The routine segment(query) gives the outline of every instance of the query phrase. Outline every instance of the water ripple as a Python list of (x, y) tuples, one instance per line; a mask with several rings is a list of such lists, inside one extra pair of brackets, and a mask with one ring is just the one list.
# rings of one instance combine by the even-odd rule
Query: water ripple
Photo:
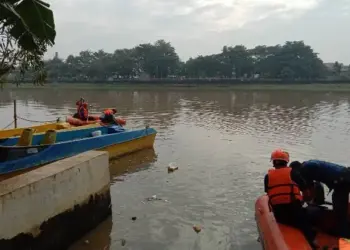
[[(59, 89), (52, 90), (31, 90), (0, 93), (0, 111), (4, 118), (0, 122), (0, 126), (6, 126), (12, 117), (11, 98), (17, 98), (19, 115), (31, 120), (48, 120), (74, 112), (76, 99), (82, 96), (95, 106), (93, 112), (99, 112), (105, 107), (117, 107), (120, 115), (127, 118), (128, 127), (141, 127), (148, 124), (156, 128), (158, 132), (154, 150), (136, 154), (111, 163), (112, 182), (111, 191), (113, 207), (113, 217), (109, 220), (83, 239), (89, 238), (91, 246), (78, 242), (71, 249), (103, 250), (109, 244), (109, 249), (200, 249), (241, 250), (261, 249), (256, 242), (257, 236), (254, 219), (254, 203), (258, 195), (263, 194), (263, 177), (270, 165), (269, 158), (270, 151), (276, 147), (283, 147), (289, 150), (293, 160), (303, 160), (315, 157), (347, 164), (350, 160), (347, 150), (349, 146), (350, 136), (350, 117), (349, 96), (345, 93), (332, 93), (292, 91), (201, 91), (158, 91), (154, 90), (140, 91), (112, 91), (76, 90), (66, 91)], [(179, 166), (179, 170), (171, 174), (167, 174), (166, 167), (170, 162), (174, 162)], [(144, 202), (145, 198), (156, 195), (163, 201)], [(192, 228), (193, 224), (203, 226), (202, 233), (196, 234)], [(122, 237), (127, 243), (124, 248), (120, 243)], [(138, 217), (135, 223), (130, 219), (133, 215)], [(25, 126), (30, 124), (20, 121), (19, 126)]]

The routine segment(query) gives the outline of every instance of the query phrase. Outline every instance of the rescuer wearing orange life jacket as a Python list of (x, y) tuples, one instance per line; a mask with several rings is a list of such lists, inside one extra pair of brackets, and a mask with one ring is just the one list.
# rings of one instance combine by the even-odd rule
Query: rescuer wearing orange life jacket
[(88, 110), (88, 104), (86, 103), (82, 103), (84, 104), (80, 105), (78, 112), (78, 118), (82, 120), (87, 120), (89, 119)]
[(277, 149), (271, 153), (271, 160), (273, 163), (273, 168), (269, 169), (268, 173), (265, 177), (264, 181), (265, 191), (267, 193), (271, 207), (277, 222), (295, 227), (299, 229), (303, 232), (311, 247), (316, 248), (315, 238), (316, 234), (308, 220), (306, 211), (302, 208), (303, 202), (303, 198), (298, 186), (291, 178), (291, 169), (288, 165), (289, 159), (289, 153), (281, 149)]
[(104, 123), (111, 123), (118, 124), (117, 120), (115, 119), (114, 114), (118, 113), (116, 112), (118, 111), (114, 108), (112, 109), (106, 109), (103, 111), (103, 115), (101, 117), (100, 115), (100, 120)]
[(86, 118), (84, 119), (80, 117), (85, 117), (83, 116), (85, 115), (81, 116), (82, 113), (83, 115), (83, 109), (82, 111), (83, 104), (86, 104), (85, 107), (86, 110), (88, 108), (88, 104), (89, 103), (85, 102), (84, 98), (81, 97), (78, 101), (76, 101), (77, 110), (75, 114), (74, 113), (73, 117), (76, 118), (83, 120), (86, 120)]
[(79, 107), (86, 101), (81, 97), (77, 102), (76, 100), (77, 112), (79, 111)]

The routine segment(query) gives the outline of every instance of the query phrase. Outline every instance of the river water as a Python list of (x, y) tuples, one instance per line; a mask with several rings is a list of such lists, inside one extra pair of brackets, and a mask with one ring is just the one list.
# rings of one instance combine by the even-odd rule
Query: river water
[[(7, 126), (13, 116), (12, 99), (17, 99), (19, 117), (37, 121), (51, 120), (74, 112), (76, 99), (82, 96), (92, 104), (96, 113), (107, 107), (117, 107), (121, 116), (125, 117), (129, 128), (143, 127), (148, 124), (158, 130), (154, 150), (147, 150), (125, 157), (111, 164), (112, 181), (111, 192), (114, 214), (95, 230), (74, 245), (71, 250), (94, 250), (141, 249), (145, 250), (182, 249), (200, 249), (207, 250), (220, 249), (250, 250), (259, 249), (254, 218), (254, 203), (257, 197), (263, 193), (263, 177), (270, 166), (269, 157), (271, 151), (277, 147), (282, 147), (289, 151), (293, 160), (304, 160), (312, 158), (319, 158), (345, 164), (349, 163), (350, 129), (349, 102), (350, 92), (281, 91), (273, 90), (264, 91), (242, 90), (237, 91), (193, 89), (189, 90), (162, 90), (144, 91), (35, 89), (0, 92), (1, 127)], [(167, 167), (171, 161), (179, 167), (178, 171), (168, 174)], [(145, 199), (154, 195), (164, 200), (146, 202)], [(192, 228), (194, 224), (203, 227), (198, 235)], [(30, 125), (29, 121), (19, 120), (19, 126)], [(130, 219), (134, 216), (138, 218), (134, 221)]]

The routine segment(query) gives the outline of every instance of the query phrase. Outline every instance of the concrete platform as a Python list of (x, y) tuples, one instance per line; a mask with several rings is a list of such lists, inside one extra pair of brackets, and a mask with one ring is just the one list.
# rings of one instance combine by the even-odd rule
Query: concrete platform
[(107, 152), (90, 151), (79, 155), (56, 162), (24, 174), (0, 182), (0, 250), (63, 250), (96, 226), (111, 214), (111, 201), (109, 189), (110, 180), (108, 156)]

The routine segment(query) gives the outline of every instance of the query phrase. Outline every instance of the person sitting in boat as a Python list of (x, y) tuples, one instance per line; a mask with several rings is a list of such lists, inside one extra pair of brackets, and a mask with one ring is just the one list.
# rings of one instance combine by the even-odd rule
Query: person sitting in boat
[[(84, 98), (81, 97), (78, 101), (76, 101), (77, 110), (75, 114), (72, 116), (75, 118), (81, 119), (78, 117), (80, 117), (79, 114), (80, 109), (85, 102)], [(87, 105), (89, 104), (87, 103), (86, 103)]]
[(312, 226), (308, 219), (306, 211), (303, 208), (303, 198), (300, 190), (298, 186), (291, 178), (291, 169), (288, 165), (290, 158), (289, 153), (281, 149), (277, 149), (272, 152), (271, 156), (271, 160), (273, 164), (273, 168), (269, 169), (264, 179), (264, 188), (269, 198), (269, 202), (277, 222), (298, 228), (303, 232), (311, 247), (316, 249), (317, 245), (315, 242), (316, 233), (312, 228)]
[(114, 115), (118, 112), (117, 111), (114, 107), (113, 109), (106, 109), (104, 110), (102, 115), (100, 117), (101, 122), (109, 124), (118, 124), (118, 122), (115, 117)]
[(314, 181), (317, 181), (323, 183), (328, 187), (330, 191), (334, 190), (332, 195), (333, 211), (334, 211), (337, 225), (337, 234), (342, 237), (349, 238), (350, 236), (350, 227), (347, 219), (350, 188), (350, 169), (346, 167), (334, 163), (318, 160), (309, 160), (302, 163), (295, 161), (290, 164), (291, 169), (292, 167), (291, 177), (294, 182), (298, 184), (302, 191), (308, 189), (312, 186)]

